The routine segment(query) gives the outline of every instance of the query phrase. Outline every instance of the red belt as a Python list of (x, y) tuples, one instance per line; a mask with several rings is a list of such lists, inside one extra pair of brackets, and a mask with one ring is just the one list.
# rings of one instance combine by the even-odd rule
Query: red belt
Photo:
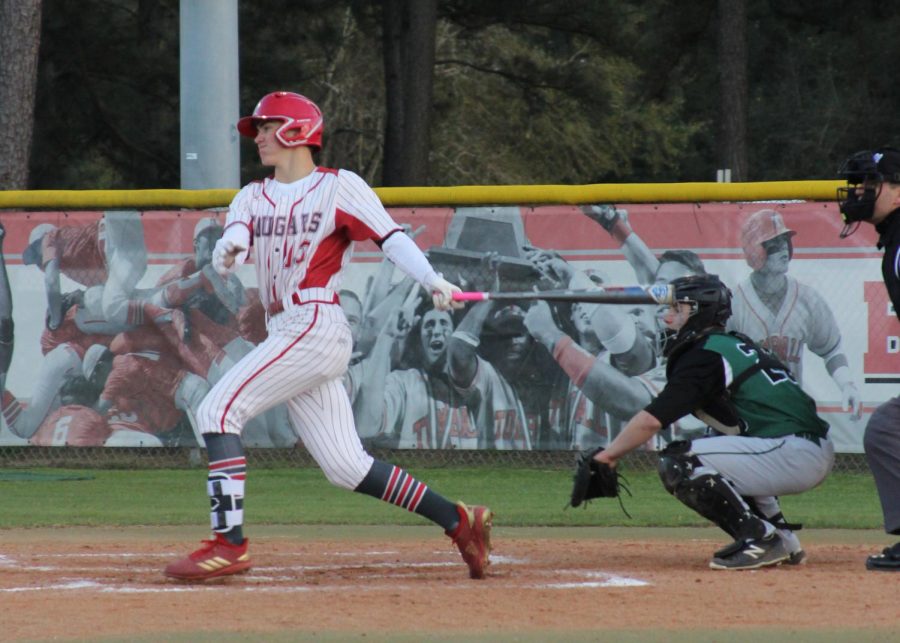
[[(314, 303), (331, 304), (335, 304), (339, 303), (339, 298), (336, 292), (331, 300), (312, 300), (302, 301), (298, 293), (294, 292), (290, 298), (294, 305), (300, 305)], [(268, 305), (267, 312), (270, 317), (280, 314), (285, 310), (284, 304), (282, 300), (276, 300)]]

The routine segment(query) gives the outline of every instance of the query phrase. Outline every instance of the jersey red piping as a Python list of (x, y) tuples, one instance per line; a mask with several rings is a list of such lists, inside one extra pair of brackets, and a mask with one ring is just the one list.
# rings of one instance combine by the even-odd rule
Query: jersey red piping
[(225, 409), (220, 419), (218, 428), (220, 433), (226, 433), (224, 426), (224, 421), (231, 407), (244, 388), (267, 368), (282, 357), (307, 335), (316, 324), (318, 316), (319, 308), (318, 303), (315, 308), (313, 319), (307, 328), (292, 342), (282, 351), (265, 364), (244, 381), (226, 405)]

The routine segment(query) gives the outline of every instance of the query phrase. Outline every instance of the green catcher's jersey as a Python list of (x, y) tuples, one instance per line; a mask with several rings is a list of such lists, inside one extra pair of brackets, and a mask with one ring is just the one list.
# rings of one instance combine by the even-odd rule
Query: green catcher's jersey
[[(731, 398), (739, 416), (746, 424), (745, 435), (757, 437), (777, 437), (799, 433), (809, 433), (819, 437), (826, 437), (829, 425), (817, 415), (814, 400), (803, 391), (786, 368), (778, 364), (765, 366), (745, 379)], [(760, 361), (760, 349), (744, 338), (732, 334), (714, 333), (705, 338), (702, 348), (722, 355), (726, 373), (726, 387), (744, 372)]]

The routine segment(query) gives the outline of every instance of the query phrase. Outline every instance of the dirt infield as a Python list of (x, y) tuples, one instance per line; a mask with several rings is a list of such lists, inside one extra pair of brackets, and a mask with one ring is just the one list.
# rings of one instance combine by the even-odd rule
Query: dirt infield
[(725, 541), (715, 529), (496, 528), (493, 562), (488, 579), (472, 582), (449, 540), (433, 529), (412, 527), (254, 527), (251, 550), (256, 567), (246, 574), (197, 586), (167, 581), (160, 572), (166, 562), (192, 549), (205, 534), (195, 528), (0, 530), (0, 603), (2, 610), (1, 640), (97, 640), (101, 638), (165, 640), (338, 639), (392, 640), (451, 639), (462, 634), (481, 640), (586, 640), (617, 630), (620, 640), (749, 640), (753, 633), (764, 633), (768, 640), (826, 640), (883, 638), (899, 629), (895, 575), (865, 571), (864, 557), (887, 543), (885, 535), (870, 531), (801, 531), (809, 564), (748, 572), (712, 571), (707, 566), (710, 554)]

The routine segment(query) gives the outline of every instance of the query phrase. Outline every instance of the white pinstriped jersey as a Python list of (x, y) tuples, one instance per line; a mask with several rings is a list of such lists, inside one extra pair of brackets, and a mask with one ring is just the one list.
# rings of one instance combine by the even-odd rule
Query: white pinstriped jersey
[(225, 225), (245, 224), (251, 232), (251, 255), (256, 265), (260, 299), (265, 307), (276, 300), (283, 300), (298, 289), (325, 288), (338, 292), (340, 285), (342, 268), (350, 261), (353, 242), (369, 239), (380, 240), (400, 228), (386, 211), (374, 191), (356, 174), (347, 170), (318, 168), (308, 176), (289, 184), (280, 183), (271, 178), (249, 184), (240, 190), (231, 203)]
[(803, 347), (807, 346), (814, 353), (826, 359), (840, 349), (841, 335), (832, 311), (819, 293), (812, 288), (787, 275), (787, 291), (779, 311), (775, 314), (761, 301), (748, 278), (736, 287), (732, 304), (732, 315), (727, 324), (727, 329), (743, 333), (762, 346), (772, 351), (791, 371), (797, 381), (802, 384), (802, 361)]

